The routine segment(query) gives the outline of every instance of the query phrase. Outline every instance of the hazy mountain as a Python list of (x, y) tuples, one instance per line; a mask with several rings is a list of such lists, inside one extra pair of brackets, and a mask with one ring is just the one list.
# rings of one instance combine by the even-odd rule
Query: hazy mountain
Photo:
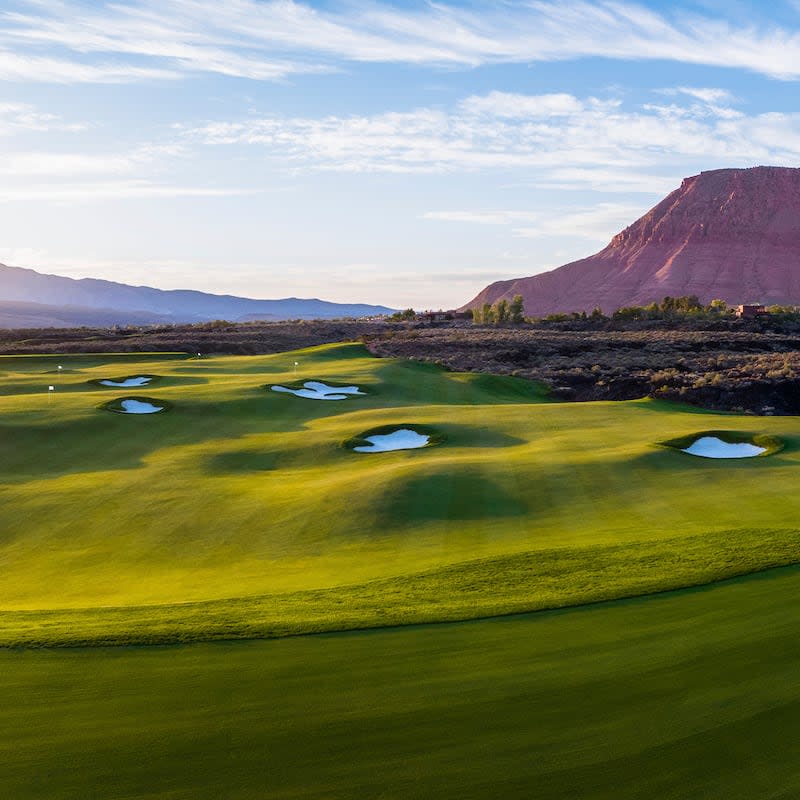
[[(95, 279), (73, 279), (0, 264), (0, 324), (6, 327), (29, 327), (14, 321), (53, 318), (54, 322), (42, 322), (40, 326), (61, 326), (60, 319), (100, 319), (104, 321), (77, 321), (71, 324), (145, 324), (149, 322), (195, 322), (216, 319), (227, 319), (232, 321), (302, 319), (322, 319), (369, 316), (393, 312), (388, 307), (362, 304), (343, 304), (314, 299), (289, 298), (276, 300), (260, 300), (188, 290), (164, 290)], [(39, 305), (39, 309), (18, 307), (19, 303)]]
[(730, 304), (761, 302), (769, 304), (800, 304), (800, 168), (757, 167), (749, 169), (728, 169), (705, 172), (685, 179), (680, 186), (640, 219), (614, 237), (608, 246), (597, 254), (535, 276), (492, 283), (463, 308), (469, 308), (522, 294), (527, 314), (536, 316), (601, 308), (605, 313), (629, 305), (644, 305), (668, 296), (697, 295), (704, 303), (719, 297)]

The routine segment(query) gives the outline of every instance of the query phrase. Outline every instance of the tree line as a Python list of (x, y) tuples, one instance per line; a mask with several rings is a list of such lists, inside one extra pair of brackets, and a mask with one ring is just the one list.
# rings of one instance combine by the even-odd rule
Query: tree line
[(509, 301), (502, 299), (493, 304), (485, 303), (480, 307), (472, 309), (473, 323), (478, 324), (489, 325), (520, 324), (524, 322), (524, 301), (522, 296), (517, 294)]

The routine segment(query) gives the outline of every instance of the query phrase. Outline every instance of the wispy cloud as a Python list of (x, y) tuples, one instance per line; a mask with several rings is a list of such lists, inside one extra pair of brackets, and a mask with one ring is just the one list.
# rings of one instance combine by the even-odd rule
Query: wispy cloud
[(343, 62), (377, 62), (469, 67), (495, 63), (526, 63), (593, 57), (630, 60), (664, 60), (745, 69), (779, 79), (800, 78), (800, 35), (771, 21), (768, 16), (745, 24), (674, 7), (666, 12), (657, 12), (642, 4), (612, 0), (537, 0), (468, 6), (433, 3), (402, 9), (385, 2), (331, 4), (322, 8), (291, 0), (170, 0), (143, 0), (125, 4), (54, 0), (48, 3), (20, 0), (17, 11), (6, 11), (0, 18), (0, 75), (10, 80), (85, 81), (128, 81), (207, 72), (264, 80), (279, 80), (295, 74), (335, 68)]
[(120, 181), (86, 181), (71, 183), (45, 184), (17, 186), (0, 186), (0, 202), (28, 200), (45, 201), (56, 204), (68, 202), (88, 202), (107, 199), (198, 197), (223, 197), (258, 193), (257, 190), (234, 188), (204, 187), (155, 183), (141, 180), (122, 180)]
[(624, 203), (610, 203), (606, 202), (587, 208), (550, 208), (546, 211), (499, 210), (483, 211), (464, 210), (452, 211), (432, 211), (424, 214), (424, 218), (429, 220), (482, 225), (505, 226), (510, 228), (513, 236), (526, 239), (567, 237), (602, 242), (638, 217), (644, 209), (640, 206)]
[(88, 126), (84, 123), (73, 123), (64, 121), (59, 115), (43, 112), (31, 105), (24, 103), (18, 103), (0, 102), (0, 136), (8, 136), (22, 132), (41, 132), (64, 131), (75, 132), (85, 130)]
[(522, 222), (534, 222), (541, 219), (542, 215), (540, 212), (514, 211), (505, 210), (489, 211), (465, 211), (435, 211), (427, 212), (423, 215), (424, 219), (439, 221), (474, 224), (504, 226)]
[[(535, 177), (538, 183), (587, 185), (609, 176), (611, 189), (645, 189), (647, 173), (658, 173), (664, 163), (696, 163), (705, 169), (719, 163), (730, 166), (758, 163), (795, 164), (800, 157), (800, 113), (768, 113), (749, 116), (737, 111), (731, 114), (693, 97), (688, 105), (644, 105), (624, 109), (619, 102), (560, 94), (532, 96), (494, 92), (465, 99), (450, 110), (423, 108), (408, 112), (361, 116), (310, 118), (272, 116), (233, 122), (214, 122), (182, 132), (187, 142), (211, 145), (247, 145), (261, 148), (263, 157), (294, 169), (352, 172), (436, 173), (489, 170), (515, 171), (521, 181)], [(655, 193), (663, 188), (662, 183), (649, 189)]]
[(88, 63), (76, 56), (59, 58), (34, 55), (26, 50), (16, 51), (11, 48), (20, 44), (9, 42), (10, 37), (0, 34), (0, 80), (11, 82), (29, 82), (63, 84), (78, 83), (127, 83), (148, 80), (178, 79), (182, 74), (175, 70), (152, 67), (144, 67), (129, 63), (100, 62)]

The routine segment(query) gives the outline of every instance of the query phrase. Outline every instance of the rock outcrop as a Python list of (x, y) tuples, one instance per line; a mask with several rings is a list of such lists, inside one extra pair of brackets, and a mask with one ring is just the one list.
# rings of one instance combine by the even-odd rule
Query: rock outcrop
[(561, 312), (588, 311), (600, 307), (606, 314), (622, 306), (644, 305), (667, 296), (697, 295), (703, 303), (718, 298), (730, 303), (800, 304), (800, 168), (757, 167), (748, 169), (718, 169), (684, 179), (681, 186), (633, 224), (615, 236), (606, 248), (594, 255), (535, 276), (493, 283), (462, 308), (471, 308), (520, 294), (524, 297), (526, 315), (538, 316)]

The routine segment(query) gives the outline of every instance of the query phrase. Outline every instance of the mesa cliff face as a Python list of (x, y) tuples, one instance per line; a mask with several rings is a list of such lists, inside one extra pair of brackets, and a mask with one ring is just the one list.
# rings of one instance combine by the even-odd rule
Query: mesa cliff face
[(467, 309), (522, 294), (527, 315), (535, 316), (600, 308), (607, 313), (623, 306), (644, 305), (667, 296), (697, 295), (703, 303), (719, 297), (729, 303), (800, 304), (800, 168), (757, 167), (749, 169), (728, 169), (709, 171), (683, 180), (681, 186), (629, 227), (616, 235), (605, 249), (594, 255), (535, 276), (493, 283), (463, 307)]

